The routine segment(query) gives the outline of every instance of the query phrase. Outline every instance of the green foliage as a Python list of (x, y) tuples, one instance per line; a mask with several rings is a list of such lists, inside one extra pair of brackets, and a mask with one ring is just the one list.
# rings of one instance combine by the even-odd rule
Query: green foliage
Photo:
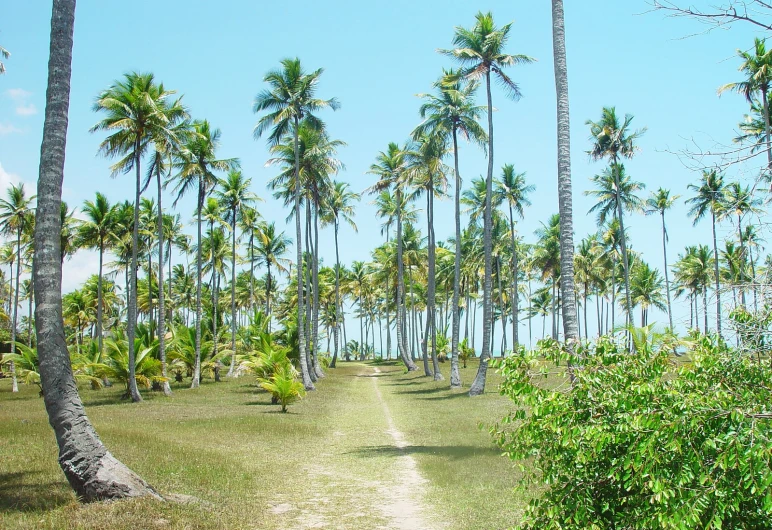
[(465, 338), (459, 345), (459, 351), (458, 356), (459, 360), (463, 362), (463, 368), (466, 368), (468, 360), (476, 356), (474, 349), (468, 345), (468, 340)]
[(287, 412), (287, 406), (301, 399), (305, 394), (305, 390), (303, 384), (296, 379), (297, 371), (288, 363), (278, 366), (270, 378), (260, 380), (261, 387), (270, 392), (273, 396), (282, 406), (282, 412)]
[(254, 349), (250, 353), (240, 356), (239, 362), (241, 367), (254, 373), (258, 377), (258, 381), (270, 379), (277, 371), (287, 366), (291, 366), (288, 356), (288, 349), (275, 343), (274, 343), (270, 334), (265, 332), (258, 337), (253, 337)]
[(739, 306), (730, 313), (730, 321), (732, 326), (739, 337), (742, 348), (746, 351), (756, 354), (757, 358), (760, 363), (762, 355), (768, 354), (770, 349), (769, 341), (770, 327), (772, 323), (772, 312), (768, 306), (760, 311), (752, 312), (741, 306)]
[[(689, 344), (692, 362), (679, 364), (671, 354), (677, 343), (672, 336), (653, 333), (649, 327), (633, 330), (637, 354), (631, 355), (606, 336), (594, 344), (581, 346), (573, 357), (563, 351), (527, 352), (522, 349), (499, 363), (505, 380), (500, 389), (520, 406), (491, 432), (506, 454), (520, 464), (525, 473), (522, 485), (545, 485), (541, 495), (530, 502), (520, 529), (698, 529), (713, 528), (754, 529), (768, 528), (772, 515), (772, 415), (769, 408), (772, 397), (772, 369), (728, 349), (718, 338), (699, 336)], [(571, 362), (576, 377), (572, 385), (566, 372), (554, 366), (558, 357)]]
[(35, 384), (40, 385), (39, 364), (36, 348), (29, 348), (20, 342), (16, 342), (16, 349), (17, 353), (7, 353), (3, 355), (0, 365), (8, 366), (13, 361), (17, 375), (27, 384)]
[[(107, 378), (112, 381), (121, 383), (126, 386), (126, 396), (129, 396), (129, 372), (128, 341), (122, 331), (115, 331), (113, 338), (104, 341), (105, 352), (102, 362), (93, 366), (94, 373), (103, 378)], [(159, 360), (153, 357), (153, 352), (157, 345), (157, 340), (148, 346), (142, 344), (143, 338), (139, 336), (135, 340), (135, 379), (138, 385), (150, 388), (154, 382), (163, 382), (167, 379), (161, 376), (161, 364)]]

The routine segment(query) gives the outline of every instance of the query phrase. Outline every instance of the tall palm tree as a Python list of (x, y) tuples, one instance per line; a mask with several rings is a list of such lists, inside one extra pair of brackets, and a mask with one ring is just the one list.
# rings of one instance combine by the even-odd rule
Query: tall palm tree
[[(754, 197), (751, 189), (747, 186), (743, 187), (739, 182), (730, 182), (724, 189), (724, 193), (721, 215), (722, 218), (736, 216), (737, 222), (738, 240), (740, 244), (740, 250), (744, 256), (747, 252), (743, 235), (742, 220), (747, 214), (753, 214), (760, 213), (758, 207), (761, 202), (758, 198)], [(755, 297), (756, 290), (755, 286), (756, 278), (752, 276), (751, 283), (753, 284), (754, 296)], [(746, 290), (742, 290), (743, 298), (743, 303), (745, 303), (744, 294)], [(749, 260), (752, 266), (752, 260)]]
[(255, 247), (255, 239), (259, 231), (260, 225), (260, 215), (256, 208), (249, 206), (244, 206), (241, 210), (241, 214), (239, 217), (238, 223), (242, 233), (247, 235), (248, 243), (248, 248), (247, 252), (250, 269), (249, 284), (250, 302), (249, 304), (250, 312), (254, 311), (256, 306), (255, 299), (255, 255), (254, 251)]
[(414, 371), (418, 369), (408, 352), (408, 336), (405, 328), (406, 320), (404, 268), (403, 255), (403, 224), (407, 202), (405, 194), (406, 182), (404, 175), (406, 165), (405, 158), (406, 148), (402, 148), (393, 142), (388, 144), (387, 151), (381, 151), (376, 158), (376, 162), (370, 166), (368, 173), (376, 176), (379, 180), (367, 190), (371, 193), (377, 193), (394, 189), (396, 212), (396, 223), (397, 261), (396, 326), (398, 349), (403, 362), (409, 371)]
[(142, 184), (141, 179), (141, 159), (148, 151), (151, 144), (162, 138), (174, 137), (175, 113), (171, 110), (174, 106), (170, 99), (175, 92), (165, 90), (163, 84), (156, 84), (153, 74), (133, 72), (125, 75), (124, 80), (115, 82), (112, 86), (98, 95), (93, 107), (95, 112), (103, 112), (106, 116), (91, 128), (91, 132), (104, 131), (110, 135), (100, 144), (99, 152), (105, 156), (119, 159), (111, 168), (114, 176), (134, 170), (136, 175), (134, 220), (132, 240), (133, 244), (129, 291), (128, 318), (129, 391), (132, 401), (137, 402), (142, 400), (137, 387), (134, 375), (134, 338), (137, 319), (136, 296), (137, 270), (137, 252), (139, 233), (139, 207)]
[[(710, 285), (714, 271), (713, 257), (708, 246), (704, 245), (687, 247), (685, 255), (679, 255), (679, 259), (674, 268), (674, 274), (680, 285), (687, 288), (692, 291), (695, 299), (695, 306), (699, 293), (703, 294), (704, 327), (703, 331), (707, 334), (708, 322), (707, 295), (708, 286)], [(696, 321), (700, 319), (696, 314)]]
[(59, 463), (79, 499), (89, 501), (146, 496), (160, 497), (151, 487), (107, 451), (87, 417), (78, 393), (65, 340), (62, 316), (60, 232), (61, 197), (68, 116), (75, 4), (75, 0), (53, 0), (48, 85), (46, 93), (46, 107), (38, 184), (38, 207), (36, 212), (34, 290), (36, 299), (35, 320), (38, 343), (39, 368), (45, 405), (59, 448)]
[(484, 391), (489, 358), (491, 354), (492, 334), (492, 267), (491, 248), (492, 210), (491, 203), (494, 161), (493, 106), (491, 90), (491, 76), (495, 76), (511, 99), (518, 100), (521, 95), (518, 85), (502, 70), (506, 67), (534, 62), (532, 58), (524, 55), (509, 55), (504, 52), (511, 28), (511, 22), (498, 29), (491, 13), (478, 12), (474, 26), (470, 29), (456, 26), (453, 42), (455, 49), (441, 51), (461, 62), (462, 67), (459, 71), (459, 76), (472, 80), (485, 78), (487, 102), (488, 128), (488, 164), (486, 182), (486, 204), (484, 218), (484, 271), (483, 294), (483, 342), (478, 371), (470, 390), (470, 396), (481, 395)]
[(275, 223), (260, 222), (257, 234), (257, 239), (255, 250), (259, 257), (259, 261), (266, 266), (267, 270), (266, 295), (266, 313), (269, 323), (269, 331), (270, 329), (271, 307), (271, 295), (273, 288), (273, 278), (271, 272), (272, 265), (280, 272), (285, 272), (287, 260), (282, 258), (292, 241), (282, 232), (277, 233)]
[(251, 180), (244, 177), (242, 172), (238, 170), (233, 170), (223, 179), (219, 180), (218, 198), (225, 210), (225, 219), (229, 224), (231, 235), (231, 255), (232, 261), (231, 270), (231, 351), (233, 352), (228, 373), (229, 377), (233, 376), (235, 367), (236, 343), (236, 275), (236, 225), (246, 208), (251, 208), (257, 199), (256, 195), (249, 191)]
[[(19, 290), (22, 255), (22, 235), (34, 222), (34, 210), (32, 206), (35, 196), (28, 196), (25, 190), (24, 183), (17, 185), (12, 185), (8, 188), (6, 199), (0, 199), (0, 230), (5, 236), (15, 238), (16, 254), (15, 258), (16, 270), (14, 282), (11, 329), (11, 354), (15, 354), (16, 336), (18, 317)], [(12, 375), (12, 392), (18, 392), (18, 385), (13, 362), (9, 365)]]
[(502, 173), (496, 184), (495, 194), (501, 199), (496, 200), (507, 204), (509, 216), (512, 260), (512, 271), (511, 294), (513, 338), (513, 351), (516, 351), (519, 344), (518, 329), (519, 318), (518, 313), (519, 309), (518, 302), (519, 294), (518, 285), (519, 267), (518, 252), (516, 242), (515, 223), (514, 216), (515, 212), (522, 220), (524, 216), (524, 208), (531, 205), (527, 195), (535, 189), (534, 185), (526, 184), (525, 173), (516, 173), (513, 164), (507, 164), (502, 167)]
[(694, 196), (686, 200), (686, 204), (690, 205), (689, 216), (693, 218), (693, 224), (695, 225), (709, 212), (711, 217), (713, 243), (713, 257), (716, 305), (716, 331), (721, 336), (721, 297), (718, 253), (716, 229), (716, 220), (723, 213), (724, 187), (723, 175), (716, 170), (706, 170), (702, 172), (701, 179), (698, 185), (689, 184), (687, 189), (694, 192)]
[(670, 209), (681, 195), (671, 195), (670, 190), (659, 188), (656, 192), (652, 192), (650, 196), (646, 201), (646, 215), (657, 213), (661, 216), (662, 230), (662, 237), (664, 264), (665, 290), (666, 290), (667, 310), (669, 321), (670, 329), (674, 330), (673, 323), (671, 299), (667, 254), (667, 245), (668, 237), (665, 220), (665, 212)]
[(78, 247), (85, 248), (96, 248), (99, 253), (99, 262), (97, 304), (97, 333), (99, 352), (103, 353), (103, 261), (104, 253), (115, 236), (114, 231), (116, 222), (115, 217), (115, 207), (111, 206), (107, 198), (97, 191), (95, 201), (85, 201), (81, 211), (85, 218), (78, 226)]
[(564, 272), (561, 276), (561, 289), (564, 300), (563, 311), (564, 336), (570, 349), (573, 340), (578, 338), (578, 316), (576, 311), (573, 266), (574, 261), (572, 188), (570, 154), (570, 123), (568, 81), (563, 0), (552, 0), (553, 42), (553, 53), (557, 106), (557, 136), (558, 152), (557, 156), (558, 176), (558, 197), (561, 235), (559, 243), (560, 245), (561, 267)]
[[(340, 266), (338, 236), (341, 218), (356, 231), (357, 227), (354, 221), (354, 203), (359, 201), (360, 195), (349, 190), (349, 183), (334, 181), (330, 193), (326, 198), (326, 215), (323, 219), (324, 222), (333, 224), (334, 228), (336, 261), (335, 272), (335, 323), (333, 327), (334, 339), (334, 352), (330, 366), (334, 369), (338, 354), (339, 338), (339, 320), (338, 316), (342, 311), (340, 295)], [(388, 308), (387, 310), (387, 326), (388, 324)]]
[(281, 60), (282, 69), (269, 71), (263, 79), (270, 86), (256, 96), (253, 108), (254, 113), (268, 112), (258, 120), (254, 133), (256, 139), (271, 128), (268, 140), (270, 145), (277, 146), (289, 132), (294, 136), (295, 167), (294, 188), (296, 235), (297, 290), (298, 295), (297, 312), (298, 316), (299, 352), (302, 381), (306, 390), (314, 390), (306, 359), (305, 344), (306, 340), (303, 320), (302, 235), (300, 216), (300, 201), (301, 193), (299, 143), (298, 136), (301, 120), (318, 129), (322, 129), (322, 123), (314, 113), (325, 108), (338, 109), (339, 105), (336, 99), (323, 100), (315, 97), (317, 84), (323, 71), (321, 68), (309, 73), (304, 71), (298, 58)]
[(646, 128), (630, 132), (630, 126), (634, 116), (627, 114), (620, 122), (614, 107), (603, 107), (600, 121), (587, 120), (586, 124), (590, 127), (590, 139), (593, 143), (592, 147), (588, 153), (593, 160), (608, 159), (610, 163), (609, 171), (614, 184), (614, 190), (617, 195), (615, 206), (622, 236), (620, 242), (625, 284), (625, 296), (627, 316), (632, 316), (629, 280), (629, 263), (624, 222), (623, 211), (625, 204), (621, 196), (623, 181), (623, 167), (620, 163), (621, 158), (631, 159), (637, 151), (636, 140), (645, 133)]
[(488, 135), (478, 122), (487, 107), (475, 105), (474, 101), (475, 93), (479, 85), (477, 81), (464, 82), (454, 70), (444, 71), (434, 86), (437, 90), (437, 94), (419, 94), (425, 101), (421, 106), (419, 112), (424, 121), (414, 130), (412, 135), (415, 140), (426, 134), (439, 134), (452, 141), (454, 163), (455, 185), (454, 207), (455, 217), (455, 246), (454, 281), (452, 307), (453, 315), (451, 337), (451, 388), (461, 388), (461, 381), (458, 363), (458, 351), (460, 320), (459, 295), (460, 282), (461, 242), (460, 203), (462, 181), (459, 169), (458, 144), (458, 136), (484, 147)]
[(197, 228), (196, 251), (196, 313), (195, 322), (196, 332), (195, 361), (192, 388), (198, 388), (200, 381), (201, 355), (201, 321), (202, 313), (201, 296), (202, 274), (202, 215), (206, 198), (218, 181), (215, 171), (220, 172), (232, 171), (239, 167), (238, 159), (218, 159), (217, 154), (220, 144), (221, 130), (211, 127), (207, 120), (193, 122), (191, 134), (186, 139), (184, 149), (179, 152), (175, 164), (179, 173), (174, 177), (177, 181), (175, 189), (177, 196), (174, 205), (188, 192), (197, 187), (196, 216)]
[(737, 49), (737, 54), (743, 61), (738, 70), (746, 76), (744, 80), (723, 85), (718, 90), (719, 95), (728, 90), (740, 93), (744, 95), (749, 104), (753, 105), (754, 97), (757, 93), (761, 96), (764, 125), (764, 137), (766, 145), (768, 169), (772, 169), (772, 148), (770, 144), (770, 135), (769, 92), (772, 85), (772, 50), (766, 50), (765, 39), (755, 38), (752, 52)]
[(662, 295), (662, 278), (657, 270), (652, 268), (647, 264), (639, 260), (632, 266), (631, 289), (631, 296), (634, 308), (640, 306), (641, 310), (641, 326), (648, 326), (648, 313), (650, 307), (654, 307), (660, 310), (668, 309)]

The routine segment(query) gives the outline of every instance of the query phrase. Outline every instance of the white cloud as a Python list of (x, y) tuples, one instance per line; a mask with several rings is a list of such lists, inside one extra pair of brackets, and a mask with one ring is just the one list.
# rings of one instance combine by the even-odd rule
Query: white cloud
[(28, 116), (37, 114), (37, 110), (34, 104), (30, 103), (28, 104), (22, 104), (16, 108), (16, 114), (23, 116)]
[(90, 276), (98, 273), (99, 256), (97, 251), (81, 249), (72, 256), (71, 259), (64, 261), (62, 273), (62, 292), (65, 293), (81, 288), (83, 284)]
[(21, 130), (11, 124), (7, 123), (0, 123), (0, 136), (21, 132)]
[(12, 100), (18, 103), (22, 103), (23, 102), (32, 95), (32, 93), (23, 89), (19, 88), (12, 88), (14, 89), (9, 89), (5, 92)]
[(17, 175), (12, 173), (7, 172), (0, 162), (0, 193), (4, 193), (4, 192), (9, 186), (13, 184), (17, 184), (21, 182), (21, 178)]

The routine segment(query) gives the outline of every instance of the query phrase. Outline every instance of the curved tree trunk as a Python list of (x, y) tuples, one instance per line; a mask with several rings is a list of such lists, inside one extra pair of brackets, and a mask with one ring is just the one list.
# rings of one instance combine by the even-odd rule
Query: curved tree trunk
[(308, 364), (306, 358), (306, 339), (303, 309), (304, 305), (303, 298), (303, 276), (302, 245), (303, 239), (301, 225), (301, 212), (300, 201), (301, 189), (299, 173), (299, 144), (298, 133), (299, 121), (295, 116), (294, 124), (295, 186), (294, 194), (295, 210), (296, 232), (296, 261), (297, 297), (297, 320), (300, 374), (302, 382), (306, 390), (314, 390), (315, 387), (310, 377)]
[[(159, 358), (161, 365), (162, 377), (167, 378), (167, 367), (165, 344), (165, 320), (164, 279), (163, 275), (164, 259), (163, 220), (162, 195), (162, 187), (160, 170), (157, 170), (158, 208), (158, 237), (159, 259), (158, 287), (159, 295), (158, 320)], [(165, 395), (170, 396), (172, 392), (167, 379), (162, 382), (162, 388)]]
[(203, 184), (203, 177), (199, 176), (199, 182), (197, 216), (197, 241), (196, 264), (197, 277), (196, 288), (196, 304), (195, 327), (195, 361), (192, 379), (191, 388), (198, 388), (200, 383), (201, 371), (201, 327), (202, 305), (201, 297), (202, 293), (201, 287), (202, 279), (202, 255), (201, 251), (202, 233), (202, 221), (201, 214), (203, 206), (204, 193)]
[(562, 307), (564, 338), (569, 351), (573, 351), (573, 345), (578, 337), (578, 322), (576, 308), (576, 294), (574, 282), (574, 254), (573, 231), (572, 189), (570, 155), (570, 125), (568, 80), (565, 41), (565, 30), (563, 6), (563, 0), (552, 0), (554, 66), (557, 98), (558, 192), (560, 223), (560, 251)]
[(311, 381), (315, 383), (317, 378), (313, 363), (313, 354), (312, 341), (313, 337), (312, 328), (312, 297), (313, 283), (312, 279), (313, 259), (313, 251), (311, 241), (311, 218), (310, 209), (311, 200), (306, 200), (306, 227), (305, 245), (307, 260), (305, 269), (306, 293), (305, 301), (306, 347), (306, 360)]
[(490, 71), (487, 71), (485, 76), (486, 80), (486, 87), (488, 118), (488, 164), (486, 180), (486, 191), (484, 213), (484, 270), (483, 293), (483, 330), (482, 345), (478, 370), (475, 378), (470, 388), (469, 395), (474, 396), (483, 394), (485, 387), (488, 366), (491, 353), (492, 317), (492, 302), (491, 298), (492, 278), (492, 233), (492, 189), (494, 154), (493, 133), (493, 110), (491, 88)]
[(86, 415), (75, 384), (64, 334), (61, 293), (60, 233), (61, 229), (60, 209), (68, 115), (75, 0), (53, 0), (53, 6), (48, 85), (37, 195), (36, 227), (34, 239), (35, 266), (33, 272), (35, 300), (35, 318), (42, 390), (50, 424), (54, 430), (59, 448), (59, 463), (66, 477), (79, 499), (86, 502), (107, 499), (146, 496), (161, 497), (147, 483), (111, 455), (101, 442)]
[(323, 378), (324, 374), (319, 363), (319, 280), (318, 272), (319, 260), (318, 261), (319, 249), (318, 218), (318, 205), (320, 201), (317, 194), (317, 199), (314, 205), (314, 216), (313, 220), (314, 230), (313, 259), (312, 279), (313, 285), (312, 331), (312, 350), (313, 370), (317, 378)]
[(451, 306), (452, 312), (451, 353), (451, 367), (450, 384), (451, 388), (460, 388), (462, 384), (459, 368), (459, 361), (458, 357), (459, 349), (459, 339), (460, 317), (459, 303), (461, 256), (461, 236), (460, 203), (461, 189), (462, 183), (459, 168), (459, 163), (457, 137), (457, 131), (454, 126), (452, 133), (455, 175), (454, 209), (455, 229), (455, 245), (454, 276), (452, 302)]

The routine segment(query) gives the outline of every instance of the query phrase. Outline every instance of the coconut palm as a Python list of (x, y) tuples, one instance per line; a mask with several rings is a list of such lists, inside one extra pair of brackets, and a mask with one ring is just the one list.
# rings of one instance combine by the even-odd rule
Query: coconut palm
[(648, 325), (649, 308), (654, 307), (663, 311), (667, 309), (665, 299), (662, 295), (662, 278), (658, 270), (652, 268), (647, 264), (641, 261), (637, 261), (632, 267), (631, 286), (631, 295), (633, 307), (641, 307), (641, 327)]
[[(353, 220), (355, 208), (354, 203), (359, 201), (360, 195), (349, 190), (349, 183), (334, 181), (330, 193), (326, 198), (326, 216), (322, 218), (324, 222), (333, 224), (334, 230), (336, 259), (335, 274), (335, 314), (342, 313), (340, 294), (340, 266), (338, 236), (341, 219), (350, 225), (352, 229), (356, 231), (357, 227)], [(329, 367), (335, 368), (338, 353), (339, 337), (338, 320), (336, 317), (333, 329), (334, 337), (334, 353)], [(387, 323), (388, 321), (388, 308), (387, 310)]]
[(202, 257), (201, 253), (203, 212), (207, 196), (218, 182), (215, 172), (233, 171), (239, 167), (238, 159), (218, 159), (217, 154), (220, 144), (220, 129), (212, 128), (207, 120), (192, 122), (192, 132), (187, 138), (183, 149), (179, 152), (174, 164), (179, 173), (174, 177), (177, 181), (175, 189), (177, 196), (174, 205), (187, 193), (197, 187), (196, 214), (197, 229), (196, 250), (196, 314), (195, 318), (196, 336), (196, 365), (191, 388), (198, 388), (200, 380), (201, 330), (202, 307), (201, 302), (202, 268)]
[[(131, 267), (129, 272), (128, 339), (129, 370), (134, 370), (134, 336), (137, 319), (136, 296), (137, 270), (137, 251), (139, 235), (139, 205), (142, 186), (141, 177), (141, 161), (153, 143), (158, 144), (162, 138), (171, 139), (175, 136), (174, 128), (181, 110), (170, 99), (175, 92), (166, 90), (162, 84), (156, 84), (153, 74), (133, 72), (125, 75), (124, 80), (115, 82), (112, 86), (98, 95), (93, 108), (95, 112), (103, 112), (106, 116), (91, 128), (91, 132), (104, 131), (110, 135), (100, 144), (99, 153), (107, 157), (120, 159), (111, 168), (113, 176), (134, 170), (136, 178), (134, 219), (132, 241), (133, 245)], [(132, 401), (137, 402), (142, 400), (133, 377), (129, 377), (129, 384)]]
[[(231, 348), (235, 356), (236, 348), (236, 302), (235, 298), (236, 276), (236, 225), (246, 208), (251, 208), (252, 204), (257, 201), (257, 196), (249, 191), (251, 180), (244, 177), (243, 173), (238, 170), (233, 170), (223, 179), (219, 179), (219, 188), (217, 196), (225, 211), (225, 219), (229, 224), (231, 235), (231, 256), (232, 260), (231, 269)], [(227, 376), (233, 376), (235, 365), (232, 358)]]
[(607, 159), (611, 163), (606, 176), (611, 177), (617, 198), (614, 205), (616, 209), (616, 216), (619, 221), (621, 234), (620, 245), (624, 273), (626, 310), (628, 316), (632, 316), (629, 280), (629, 263), (623, 213), (625, 201), (622, 194), (624, 181), (624, 167), (619, 160), (623, 158), (631, 159), (637, 151), (636, 140), (645, 133), (646, 128), (630, 132), (630, 126), (634, 116), (627, 114), (621, 122), (614, 107), (603, 107), (600, 121), (594, 122), (589, 119), (586, 123), (590, 128), (590, 140), (594, 143), (588, 153), (593, 160)]
[(302, 251), (302, 236), (300, 216), (301, 185), (300, 174), (299, 132), (301, 120), (317, 129), (322, 129), (322, 123), (314, 113), (325, 108), (337, 109), (339, 105), (336, 99), (323, 100), (315, 97), (317, 85), (323, 70), (318, 69), (310, 73), (304, 71), (298, 58), (281, 60), (282, 68), (270, 71), (263, 79), (270, 86), (256, 96), (253, 108), (254, 113), (268, 112), (259, 119), (253, 132), (256, 139), (270, 129), (268, 141), (273, 147), (281, 143), (286, 135), (292, 134), (294, 138), (295, 167), (294, 176), (294, 193), (296, 232), (296, 251), (298, 303), (297, 305), (301, 376), (305, 390), (314, 390), (306, 360), (305, 344), (306, 340), (304, 326), (299, 324), (303, 321), (303, 304)]
[(368, 173), (376, 176), (379, 180), (367, 190), (371, 193), (378, 193), (394, 189), (394, 199), (396, 207), (396, 220), (397, 262), (396, 325), (398, 349), (402, 360), (409, 371), (416, 371), (417, 367), (408, 353), (408, 337), (406, 327), (406, 312), (405, 301), (406, 297), (404, 275), (403, 250), (403, 224), (407, 203), (405, 192), (407, 183), (404, 177), (405, 167), (405, 149), (392, 142), (388, 146), (386, 151), (381, 151), (376, 158), (376, 162), (370, 166)]
[(518, 85), (502, 70), (506, 67), (521, 64), (531, 63), (533, 59), (524, 55), (509, 55), (504, 52), (511, 28), (511, 22), (498, 29), (491, 13), (478, 12), (474, 26), (470, 29), (456, 26), (453, 42), (455, 49), (441, 51), (461, 62), (462, 67), (457, 74), (470, 80), (485, 79), (487, 100), (488, 128), (488, 164), (486, 182), (486, 204), (484, 218), (484, 271), (483, 294), (483, 342), (478, 372), (469, 392), (471, 396), (482, 394), (484, 390), (489, 358), (491, 354), (492, 332), (492, 300), (491, 296), (492, 278), (491, 238), (492, 220), (492, 208), (491, 204), (494, 162), (493, 107), (491, 89), (491, 79), (492, 75), (498, 80), (510, 98), (517, 100), (521, 95)]
[[(6, 199), (0, 199), (0, 231), (7, 237), (16, 238), (16, 253), (15, 257), (16, 269), (13, 292), (13, 304), (11, 308), (11, 354), (15, 353), (16, 337), (18, 318), (19, 290), (22, 255), (22, 235), (34, 222), (34, 210), (32, 206), (35, 196), (28, 196), (22, 182), (18, 185), (12, 185), (8, 188)], [(12, 392), (18, 392), (18, 386), (13, 361), (9, 366), (12, 376)]]
[[(703, 295), (704, 327), (703, 331), (707, 333), (708, 324), (707, 293), (708, 287), (712, 281), (715, 268), (709, 247), (705, 245), (687, 247), (685, 254), (679, 255), (679, 259), (674, 267), (674, 275), (679, 285), (677, 292), (688, 289), (693, 294), (696, 307), (699, 292)], [(695, 311), (696, 321), (699, 317)]]
[(477, 81), (464, 82), (454, 70), (443, 71), (443, 75), (434, 85), (438, 94), (419, 94), (425, 101), (421, 106), (419, 112), (424, 120), (412, 133), (414, 140), (426, 134), (439, 134), (452, 141), (455, 173), (455, 242), (456, 246), (454, 272), (454, 286), (452, 306), (453, 315), (451, 341), (451, 388), (457, 388), (462, 386), (458, 366), (458, 348), (460, 321), (459, 300), (461, 245), (460, 201), (462, 182), (459, 169), (458, 156), (458, 136), (483, 146), (488, 136), (478, 122), (486, 108), (474, 104), (475, 93), (479, 85)]
[(671, 195), (670, 190), (659, 188), (656, 192), (652, 192), (650, 196), (645, 202), (646, 207), (645, 211), (647, 215), (655, 214), (659, 214), (661, 218), (662, 228), (662, 237), (664, 264), (665, 287), (667, 304), (667, 310), (669, 321), (670, 329), (674, 330), (673, 323), (671, 298), (667, 256), (667, 245), (668, 237), (665, 219), (665, 212), (670, 209), (673, 205), (680, 197), (680, 195)]
[(241, 214), (238, 219), (239, 228), (242, 232), (242, 237), (246, 234), (248, 245), (247, 253), (249, 266), (249, 307), (251, 312), (255, 310), (255, 264), (255, 239), (260, 227), (260, 213), (254, 208), (245, 204), (241, 210)]
[(767, 153), (768, 169), (772, 169), (772, 150), (770, 143), (769, 91), (772, 86), (772, 50), (766, 50), (765, 39), (755, 38), (752, 52), (737, 49), (737, 54), (743, 61), (738, 70), (743, 73), (745, 77), (742, 81), (725, 84), (718, 89), (719, 95), (726, 91), (733, 91), (744, 95), (747, 101), (752, 105), (756, 94), (761, 95), (762, 111), (764, 122), (764, 135)]
[(507, 164), (502, 167), (502, 173), (496, 184), (494, 192), (499, 198), (496, 202), (506, 203), (508, 209), (511, 244), (512, 273), (511, 292), (513, 339), (513, 351), (517, 351), (519, 343), (518, 330), (518, 304), (519, 292), (518, 287), (519, 265), (515, 228), (514, 213), (523, 220), (524, 214), (524, 208), (531, 205), (527, 195), (535, 189), (534, 185), (526, 184), (525, 173), (516, 173), (513, 164)]
[[(721, 217), (724, 218), (736, 216), (738, 238), (741, 252), (745, 255), (747, 251), (743, 236), (742, 219), (748, 214), (756, 214), (760, 212), (758, 206), (762, 203), (759, 199), (753, 196), (751, 189), (747, 186), (743, 187), (739, 182), (731, 182), (723, 189), (723, 198), (721, 206)], [(743, 303), (745, 305), (745, 290), (741, 290)], [(755, 285), (756, 280), (755, 276), (751, 278), (751, 282)], [(756, 290), (754, 286), (754, 297)]]
[(693, 218), (693, 224), (696, 225), (706, 214), (710, 213), (712, 226), (714, 275), (716, 302), (716, 332), (721, 335), (721, 304), (720, 277), (718, 267), (718, 251), (716, 229), (716, 221), (722, 215), (725, 185), (722, 174), (716, 170), (704, 170), (698, 185), (693, 184), (687, 185), (690, 191), (694, 192), (694, 196), (686, 200), (686, 204), (690, 205), (689, 216)]
[(271, 294), (273, 287), (273, 277), (271, 273), (271, 266), (275, 267), (280, 272), (286, 272), (286, 266), (289, 261), (281, 257), (287, 252), (287, 247), (292, 244), (291, 239), (285, 236), (284, 232), (277, 232), (274, 222), (271, 223), (261, 222), (257, 234), (257, 239), (255, 249), (258, 255), (259, 262), (267, 267), (266, 298), (266, 315), (269, 320), (269, 328), (270, 330), (271, 307)]
[(115, 227), (115, 207), (111, 206), (107, 198), (97, 191), (95, 201), (85, 201), (81, 211), (85, 218), (78, 226), (78, 248), (94, 248), (98, 250), (99, 254), (97, 306), (97, 335), (99, 352), (103, 353), (103, 258), (105, 252), (115, 237), (114, 231)]
[(36, 301), (35, 325), (39, 341), (37, 350), (40, 361), (40, 373), (45, 405), (59, 448), (59, 464), (79, 499), (86, 502), (99, 500), (146, 496), (160, 497), (149, 485), (111, 455), (103, 445), (86, 415), (75, 384), (63, 330), (61, 311), (61, 254), (58, 247), (59, 243), (62, 186), (68, 115), (75, 5), (75, 0), (53, 0), (48, 84), (46, 94), (46, 107), (38, 186), (38, 207), (36, 211), (34, 286)]

